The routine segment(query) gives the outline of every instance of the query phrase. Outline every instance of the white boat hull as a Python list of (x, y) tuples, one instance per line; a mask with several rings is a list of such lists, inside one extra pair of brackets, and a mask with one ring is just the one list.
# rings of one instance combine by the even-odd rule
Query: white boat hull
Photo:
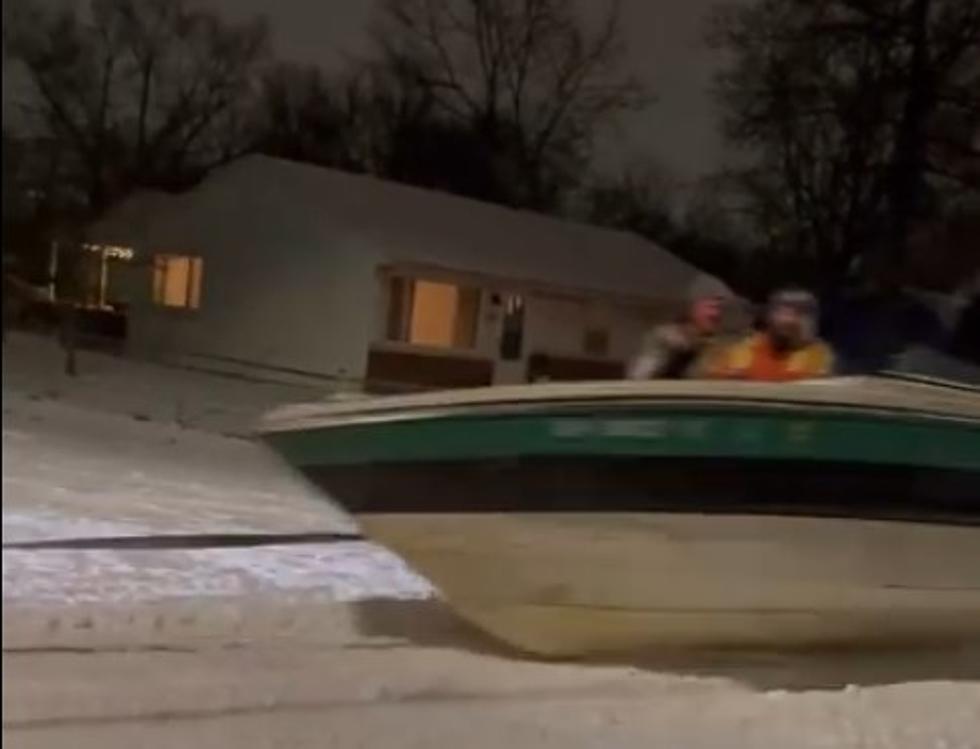
[(552, 656), (633, 650), (649, 647), (784, 647), (949, 642), (980, 638), (980, 527), (830, 518), (697, 514), (589, 513), (366, 514), (359, 519), (368, 535), (399, 554), (436, 585), (462, 617), (517, 649)]

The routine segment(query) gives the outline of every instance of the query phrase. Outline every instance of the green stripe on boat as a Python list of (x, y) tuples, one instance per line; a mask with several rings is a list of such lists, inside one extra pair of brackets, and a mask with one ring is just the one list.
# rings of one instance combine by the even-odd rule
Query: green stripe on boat
[(560, 456), (564, 455), (755, 458), (830, 461), (980, 470), (980, 426), (968, 422), (922, 419), (888, 415), (819, 414), (781, 410), (778, 414), (730, 411), (668, 410), (658, 409), (595, 413), (586, 415), (556, 412), (525, 414), (474, 415), (383, 421), (265, 434), (265, 438), (296, 467), (422, 461), (457, 461), (529, 456)]

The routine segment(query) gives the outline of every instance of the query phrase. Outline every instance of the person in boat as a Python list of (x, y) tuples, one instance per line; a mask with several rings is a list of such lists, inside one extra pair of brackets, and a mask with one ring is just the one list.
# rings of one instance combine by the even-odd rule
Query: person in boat
[(775, 293), (769, 301), (761, 330), (737, 342), (713, 358), (707, 373), (709, 377), (766, 381), (787, 381), (829, 376), (833, 373), (834, 356), (831, 348), (817, 337), (818, 304), (814, 295), (802, 289), (787, 289)]
[(639, 353), (630, 364), (628, 373), (629, 379), (642, 380), (663, 378), (674, 379), (692, 376), (698, 368), (702, 358), (715, 341), (721, 326), (724, 299), (720, 296), (713, 295), (696, 298), (692, 303), (685, 317), (678, 321), (660, 326), (652, 330), (645, 338)]

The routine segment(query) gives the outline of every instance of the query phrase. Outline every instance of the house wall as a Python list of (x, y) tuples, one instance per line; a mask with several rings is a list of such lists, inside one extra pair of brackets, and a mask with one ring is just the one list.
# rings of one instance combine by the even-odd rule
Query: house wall
[[(373, 331), (378, 290), (370, 263), (362, 259), (357, 242), (320, 219), (298, 224), (286, 224), (262, 218), (275, 214), (274, 193), (257, 202), (247, 189), (224, 195), (202, 190), (173, 211), (168, 221), (160, 221), (150, 230), (137, 250), (141, 261), (125, 284), (130, 303), (130, 339), (132, 351), (148, 356), (207, 355), (348, 378), (362, 378), (365, 369), (367, 346)], [(152, 256), (157, 253), (198, 255), (204, 260), (201, 304), (198, 310), (166, 309), (152, 303)]]
[[(495, 362), (495, 382), (523, 381), (529, 356), (536, 352), (579, 359), (591, 357), (585, 350), (585, 332), (590, 326), (609, 330), (608, 349), (600, 359), (625, 360), (634, 352), (645, 329), (659, 317), (636, 305), (639, 298), (684, 299), (691, 283), (707, 279), (655, 246), (629, 235), (576, 225), (332, 171), (256, 157), (220, 170), (191, 192), (169, 198), (139, 229), (135, 243), (109, 231), (92, 241), (132, 245), (138, 252), (137, 262), (128, 271), (122, 295), (130, 306), (130, 342), (135, 351), (151, 355), (198, 354), (355, 379), (364, 378), (370, 348), (392, 346), (385, 339), (386, 287), (381, 278), (382, 269), (412, 264), (420, 268), (442, 268), (442, 278), (483, 288), (476, 347), (465, 352), (412, 349), (419, 355), (483, 359)], [(152, 256), (157, 253), (196, 255), (204, 260), (201, 305), (197, 311), (164, 309), (152, 304)], [(500, 362), (500, 338), (503, 309), (490, 304), (491, 293), (523, 293), (526, 303), (522, 360)]]
[[(359, 380), (365, 378), (369, 347), (406, 348), (385, 341), (387, 286), (378, 266), (384, 263), (385, 251), (367, 239), (351, 237), (341, 232), (261, 229), (248, 232), (246, 222), (214, 227), (203, 220), (204, 212), (191, 210), (180, 219), (181, 235), (160, 231), (147, 238), (139, 253), (143, 261), (130, 267), (118, 281), (130, 306), (130, 338), (134, 352), (150, 356), (204, 355)], [(432, 357), (453, 355), (493, 360), (495, 383), (525, 382), (529, 357), (538, 352), (559, 357), (626, 361), (634, 354), (646, 329), (659, 317), (649, 309), (571, 294), (530, 292), (495, 284), (477, 283), (470, 275), (447, 272), (426, 276), (482, 288), (476, 347), (464, 353), (409, 347)], [(198, 254), (203, 260), (201, 307), (197, 310), (165, 309), (152, 304), (152, 256), (154, 252)], [(526, 299), (522, 358), (503, 362), (499, 352), (504, 308), (491, 303), (492, 294), (523, 293)], [(590, 327), (608, 330), (609, 346), (605, 355), (589, 354), (585, 349), (585, 333)]]
[[(405, 354), (447, 359), (479, 359), (493, 362), (493, 382), (500, 384), (518, 383), (527, 381), (529, 359), (536, 354), (544, 354), (557, 359), (593, 361), (625, 364), (636, 352), (643, 336), (652, 324), (663, 321), (675, 311), (672, 306), (618, 302), (613, 297), (576, 292), (547, 291), (530, 288), (516, 281), (508, 284), (503, 271), (497, 279), (444, 268), (421, 267), (395, 262), (379, 271), (380, 309), (372, 343), (374, 348)], [(387, 342), (385, 321), (390, 301), (388, 297), (389, 279), (392, 275), (418, 278), (476, 287), (482, 291), (476, 344), (472, 349), (454, 350)], [(502, 360), (500, 349), (503, 328), (505, 299), (512, 294), (521, 294), (525, 302), (523, 341), (520, 359)], [(604, 330), (608, 336), (608, 349), (603, 353), (586, 351), (586, 331), (590, 329)]]
[[(598, 299), (586, 297), (574, 298), (537, 294), (530, 298), (527, 309), (524, 356), (526, 362), (530, 357), (544, 355), (556, 365), (562, 360), (561, 369), (581, 373), (573, 376), (597, 377), (620, 376), (627, 363), (636, 353), (643, 337), (651, 325), (664, 319), (668, 311), (613, 302), (603, 298)], [(605, 351), (588, 350), (586, 337), (589, 330), (605, 333), (607, 345)]]
[(207, 355), (358, 380), (363, 376), (372, 319), (374, 287), (368, 268), (341, 253), (330, 253), (329, 262), (299, 263), (285, 267), (272, 267), (261, 259), (263, 248), (240, 248), (236, 255), (211, 251), (205, 258), (201, 308), (195, 311), (171, 310), (147, 305), (137, 317), (133, 337), (165, 352)]
[[(395, 263), (378, 274), (378, 282), (381, 293), (381, 311), (373, 340), (374, 346), (402, 352), (409, 351), (425, 356), (449, 358), (478, 358), (494, 362), (494, 383), (526, 382), (529, 358), (536, 353), (569, 359), (592, 359), (625, 362), (634, 355), (644, 334), (652, 323), (664, 319), (671, 310), (618, 302), (610, 298), (578, 292), (552, 292), (530, 289), (515, 281), (508, 285), (503, 271), (497, 280), (444, 268), (427, 268)], [(482, 291), (476, 345), (468, 350), (451, 350), (389, 343), (385, 339), (385, 320), (390, 302), (388, 298), (389, 278), (393, 275), (419, 278), (476, 287)], [(506, 297), (512, 294), (521, 294), (525, 302), (523, 342), (520, 360), (502, 360), (500, 350)], [(586, 331), (592, 328), (608, 332), (608, 348), (605, 353), (589, 353), (585, 346)]]
[[(658, 318), (653, 311), (605, 301), (586, 298), (572, 299), (555, 296), (535, 295), (529, 300), (526, 325), (526, 348), (529, 353), (539, 352), (571, 357), (600, 358), (625, 360), (634, 354), (645, 331)], [(589, 328), (608, 332), (608, 347), (604, 355), (586, 352), (586, 332)]]

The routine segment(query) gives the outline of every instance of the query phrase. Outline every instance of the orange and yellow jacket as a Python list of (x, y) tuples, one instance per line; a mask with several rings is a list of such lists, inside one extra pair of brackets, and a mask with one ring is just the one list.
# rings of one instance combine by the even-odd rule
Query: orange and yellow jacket
[(706, 368), (708, 376), (712, 377), (777, 382), (823, 377), (833, 374), (834, 359), (832, 349), (821, 341), (817, 340), (797, 350), (783, 353), (775, 350), (772, 346), (769, 336), (764, 333), (756, 333), (734, 344), (713, 356)]

